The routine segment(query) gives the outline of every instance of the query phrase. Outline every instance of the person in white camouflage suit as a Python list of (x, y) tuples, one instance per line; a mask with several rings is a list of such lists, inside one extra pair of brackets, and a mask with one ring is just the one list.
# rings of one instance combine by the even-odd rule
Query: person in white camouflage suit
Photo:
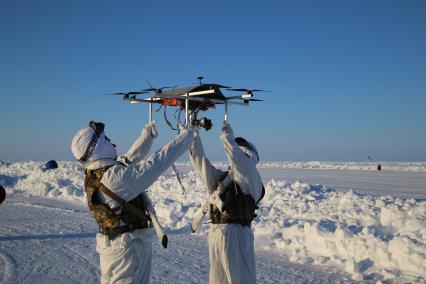
[[(154, 138), (158, 136), (154, 123), (148, 123), (134, 143), (124, 155), (118, 157), (115, 146), (105, 135), (102, 123), (91, 122), (89, 127), (79, 130), (71, 142), (71, 149), (73, 154), (85, 166), (86, 179), (97, 183), (128, 203), (132, 204), (150, 214), (152, 219), (155, 212), (149, 198), (145, 192), (151, 184), (183, 154), (189, 149), (193, 142), (194, 133), (192, 128), (181, 128), (180, 134), (176, 138), (165, 145), (148, 159), (144, 160), (152, 145)], [(100, 231), (96, 236), (96, 249), (100, 255), (101, 283), (149, 283), (152, 258), (152, 239), (153, 231), (146, 220), (140, 220), (114, 200), (99, 190), (95, 190), (88, 202), (94, 217), (104, 216), (97, 221), (100, 226)], [(101, 208), (98, 214), (94, 208)]]
[(209, 283), (213, 284), (224, 283), (236, 283), (247, 284), (256, 282), (256, 274), (253, 233), (250, 224), (255, 216), (254, 212), (257, 204), (264, 195), (264, 189), (259, 172), (256, 168), (259, 159), (256, 147), (245, 139), (240, 137), (234, 138), (231, 126), (225, 122), (222, 130), (221, 137), (230, 166), (229, 171), (225, 172), (215, 168), (209, 161), (205, 155), (200, 137), (196, 134), (193, 145), (190, 150), (190, 157), (193, 169), (200, 177), (206, 186), (209, 192), (208, 210), (210, 214), (211, 228), (208, 235), (209, 256), (210, 262)]

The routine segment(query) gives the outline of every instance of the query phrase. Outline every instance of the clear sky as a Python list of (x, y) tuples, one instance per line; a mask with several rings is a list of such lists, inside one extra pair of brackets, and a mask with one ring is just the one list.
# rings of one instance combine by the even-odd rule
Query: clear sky
[[(70, 142), (75, 132), (92, 120), (106, 122), (106, 133), (118, 144), (120, 152), (129, 147), (147, 121), (147, 106), (126, 104), (118, 98), (102, 94), (147, 88), (146, 79), (157, 86), (171, 85), (188, 86), (195, 82), (197, 76), (205, 76), (205, 82), (225, 84), (237, 88), (261, 88), (272, 92), (258, 95), (266, 101), (247, 107), (231, 107), (229, 118), (236, 134), (245, 137), (258, 146), (261, 160), (279, 160), (366, 161), (368, 154), (381, 161), (426, 161), (426, 1), (155, 1), (27, 1), (0, 1), (0, 160), (72, 160)], [(225, 159), (219, 137), (224, 108), (219, 107), (204, 114), (213, 119), (213, 129), (208, 133), (202, 132), (207, 154), (212, 161)], [(164, 124), (161, 112), (156, 117), (160, 136), (153, 149), (158, 148), (176, 134)]]

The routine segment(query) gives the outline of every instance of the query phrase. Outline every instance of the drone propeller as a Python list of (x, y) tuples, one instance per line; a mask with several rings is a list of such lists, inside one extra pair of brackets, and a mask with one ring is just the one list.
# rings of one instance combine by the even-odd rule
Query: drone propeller
[(152, 87), (147, 89), (141, 90), (144, 92), (149, 92), (162, 93), (162, 90), (168, 88), (175, 88), (178, 86), (172, 86), (174, 87), (165, 86), (167, 87), (156, 88)]
[(256, 99), (252, 99), (253, 95), (253, 92), (269, 92), (267, 91), (258, 89), (254, 89), (236, 88), (229, 88), (226, 90), (239, 92), (243, 92), (245, 93), (241, 96), (241, 100), (242, 98), (246, 104), (247, 102), (248, 104), (249, 100), (257, 101)]
[(245, 92), (249, 94), (252, 94), (254, 92), (269, 92), (269, 91), (257, 89), (253, 89), (237, 88), (228, 88), (230, 89), (226, 89), (230, 91)]
[(173, 89), (177, 87), (177, 85), (173, 86), (167, 86), (159, 88), (155, 88), (147, 79), (146, 83), (147, 82), (150, 87), (151, 88), (148, 88), (141, 91), (144, 92), (152, 92), (156, 93), (161, 94), (163, 89), (171, 88)]
[(256, 99), (249, 97), (237, 96), (233, 96), (231, 97), (226, 97), (227, 101), (235, 100), (239, 99), (237, 100), (243, 100), (245, 104), (246, 103), (247, 103), (251, 101), (264, 101), (260, 99)]
[(124, 96), (137, 95), (141, 94), (150, 93), (147, 91), (134, 91), (130, 92), (125, 92), (127, 93), (121, 92), (110, 94), (106, 94), (109, 95), (119, 95)]
[(227, 86), (218, 84), (214, 84), (216, 87), (221, 88), (229, 89), (231, 87)]

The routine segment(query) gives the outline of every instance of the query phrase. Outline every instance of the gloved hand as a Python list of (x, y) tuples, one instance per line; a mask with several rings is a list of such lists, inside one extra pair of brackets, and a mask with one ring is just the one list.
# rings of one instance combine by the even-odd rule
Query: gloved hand
[(189, 150), (189, 154), (192, 156), (195, 149), (199, 147), (198, 145), (201, 143), (199, 132), (199, 129), (195, 128), (194, 129), (193, 142)]
[(166, 248), (167, 248), (168, 243), (168, 239), (167, 235), (164, 235), (161, 241), (163, 247)]
[(222, 133), (225, 134), (232, 134), (233, 136), (233, 131), (230, 125), (227, 121), (224, 121), (222, 129)]
[(199, 129), (195, 128), (194, 131), (194, 141), (201, 138), (199, 136)]
[(152, 138), (156, 138), (158, 136), (158, 132), (155, 126), (155, 122), (149, 122), (147, 126), (149, 131)]
[(189, 127), (192, 128), (192, 127), (191, 125), (187, 126), (188, 125), (183, 124), (179, 121), (178, 120), (177, 126), (179, 131), (181, 131)]

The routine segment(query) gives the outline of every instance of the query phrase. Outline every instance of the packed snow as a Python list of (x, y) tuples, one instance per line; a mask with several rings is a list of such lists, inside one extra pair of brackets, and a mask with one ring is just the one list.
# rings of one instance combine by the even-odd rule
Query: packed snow
[[(316, 183), (315, 172), (330, 171), (350, 172), (361, 180), (364, 176), (377, 171), (373, 163), (319, 163), (273, 162), (259, 165), (267, 193), (261, 203), (257, 218), (253, 225), (258, 266), (258, 280), (262, 283), (287, 282), (347, 282), (349, 277), (354, 281), (365, 280), (375, 282), (381, 281), (426, 282), (426, 184), (425, 163), (383, 163), (383, 169), (394, 172), (392, 179), (415, 177), (416, 182), (411, 184), (413, 192), (389, 195), (387, 188), (379, 189), (380, 181), (375, 181), (376, 195), (364, 195), (350, 189), (352, 185), (343, 179), (339, 181), (345, 188), (330, 187), (323, 176), (324, 185)], [(58, 170), (44, 170), (41, 162), (28, 161), (9, 163), (0, 161), (0, 183), (5, 187), (8, 194), (7, 200), (0, 207), (2, 222), (5, 226), (0, 227), (0, 280), (6, 283), (11, 280), (36, 279), (44, 273), (36, 264), (32, 269), (30, 262), (53, 256), (55, 251), (44, 247), (34, 259), (24, 254), (33, 244), (22, 241), (43, 242), (50, 237), (61, 241), (59, 247), (68, 242), (75, 251), (60, 261), (60, 265), (75, 266), (72, 255), (78, 254), (91, 268), (90, 274), (85, 274), (87, 282), (98, 282), (97, 258), (93, 243), (96, 225), (85, 207), (86, 200), (83, 185), (83, 167), (77, 162), (60, 162)], [(159, 178), (148, 190), (154, 203), (160, 222), (172, 234), (170, 247), (164, 255), (156, 243), (153, 262), (153, 280), (173, 279), (178, 282), (185, 282), (185, 277), (193, 277), (191, 283), (206, 283), (208, 267), (206, 240), (209, 225), (205, 223), (195, 235), (190, 233), (189, 225), (196, 211), (207, 198), (206, 188), (184, 162), (180, 166), (183, 183), (186, 189), (184, 194), (174, 175), (169, 172)], [(294, 176), (305, 176), (307, 170), (312, 184), (286, 177), (286, 169), (292, 169)], [(12, 267), (21, 261), (28, 264), (28, 269)], [(299, 276), (289, 276), (289, 271), (302, 271)], [(195, 258), (191, 263), (186, 256), (189, 252)], [(74, 279), (66, 278), (61, 282), (76, 283)], [(47, 219), (46, 223), (39, 223), (40, 215)], [(53, 214), (60, 214), (62, 220), (56, 220)], [(65, 227), (57, 224), (69, 219)], [(226, 168), (226, 163), (215, 163), (220, 167)], [(31, 223), (37, 223), (36, 228), (31, 228)], [(71, 221), (77, 215), (78, 221)], [(281, 281), (279, 277), (290, 278)], [(47, 264), (54, 266), (56, 261)]]

